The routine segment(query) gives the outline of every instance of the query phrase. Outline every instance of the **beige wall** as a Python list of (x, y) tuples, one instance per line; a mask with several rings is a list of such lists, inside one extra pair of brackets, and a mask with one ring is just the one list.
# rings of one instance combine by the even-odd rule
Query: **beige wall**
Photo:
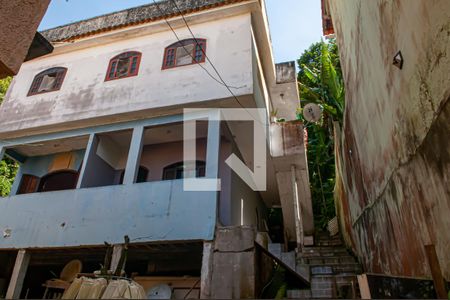
[[(56, 131), (77, 127), (90, 126), (139, 118), (147, 118), (155, 116), (157, 111), (174, 107), (230, 97), (230, 92), (222, 85), (216, 82), (197, 64), (162, 70), (164, 48), (178, 41), (170, 30), (166, 30), (143, 36), (130, 36), (109, 44), (104, 43), (84, 49), (66, 52), (56, 48), (54, 54), (24, 63), (19, 73), (14, 79), (3, 104), (0, 108), (0, 136), (12, 136), (14, 132), (20, 131), (26, 135), (35, 130)], [(237, 88), (232, 91), (237, 96), (253, 94), (251, 19), (250, 13), (194, 25), (191, 28), (198, 38), (207, 39), (206, 53), (228, 85)], [(138, 76), (104, 82), (110, 58), (127, 51), (140, 51), (142, 55)], [(31, 96), (26, 96), (35, 75), (44, 70), (56, 66), (67, 67), (67, 73), (60, 90)], [(180, 39), (192, 38), (187, 27), (176, 29)], [(206, 62), (202, 64), (211, 74), (215, 74), (210, 63)], [(197, 108), (203, 104), (196, 104)]]
[[(151, 145), (147, 145), (143, 147), (143, 151), (141, 155), (141, 160), (140, 165), (146, 167), (149, 171), (147, 181), (158, 181), (162, 180), (163, 170), (166, 166), (183, 161), (183, 142), (181, 141), (179, 142), (175, 142), (160, 144)], [(206, 161), (206, 139), (198, 139), (196, 149), (197, 160)]]
[(19, 71), (20, 67), (26, 56), (37, 29), (48, 7), (50, 0), (31, 0), (15, 1), (1, 0), (0, 5), (0, 78), (7, 76), (15, 75)]
[[(337, 37), (346, 87), (346, 98), (347, 104), (341, 146), (338, 152), (339, 177), (337, 193), (340, 197), (338, 208), (342, 217), (342, 226), (347, 232), (346, 238), (354, 247), (363, 260), (366, 271), (398, 275), (431, 277), (424, 249), (425, 244), (434, 244), (446, 279), (450, 280), (450, 125), (450, 55), (450, 0), (400, 0), (396, 1), (374, 0), (367, 1), (341, 0), (329, 2)], [(394, 55), (400, 50), (403, 54), (404, 64), (402, 71), (392, 64)]]

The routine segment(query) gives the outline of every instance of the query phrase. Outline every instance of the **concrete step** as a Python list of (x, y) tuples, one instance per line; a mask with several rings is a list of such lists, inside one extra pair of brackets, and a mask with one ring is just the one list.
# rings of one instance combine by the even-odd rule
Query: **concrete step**
[(359, 274), (362, 272), (361, 267), (358, 263), (348, 263), (346, 264), (338, 264), (316, 265), (310, 265), (310, 269), (311, 275), (325, 275), (344, 274), (348, 273)]
[(343, 244), (341, 240), (340, 239), (338, 240), (316, 240), (315, 244), (318, 246), (342, 246)]
[(308, 290), (287, 290), (286, 295), (288, 300), (289, 299), (308, 299), (312, 298), (311, 290), (307, 289)]
[(328, 299), (333, 299), (337, 298), (337, 294), (336, 289), (332, 288), (328, 289), (311, 289), (311, 298)]
[(321, 255), (338, 254), (342, 253), (348, 255), (348, 250), (344, 247), (320, 247), (317, 246), (313, 247), (305, 247), (299, 254), (306, 256), (311, 255)]
[(297, 263), (302, 264), (319, 265), (338, 264), (357, 263), (357, 259), (352, 256), (348, 255), (343, 255), (341, 256), (326, 256), (304, 257), (300, 257), (297, 259)]

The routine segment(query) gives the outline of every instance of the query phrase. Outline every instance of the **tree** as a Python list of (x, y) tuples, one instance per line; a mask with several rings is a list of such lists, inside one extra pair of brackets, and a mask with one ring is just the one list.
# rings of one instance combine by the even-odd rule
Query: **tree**
[[(0, 197), (4, 197), (9, 195), (12, 185), (18, 169), (18, 164), (11, 159), (6, 157), (0, 161)], [(11, 77), (9, 77), (0, 80), (0, 106), (3, 101), (7, 90), (10, 84), (12, 79)]]
[(4, 79), (1, 79), (0, 82), (0, 104), (1, 106), (1, 102), (2, 103), (8, 88), (12, 80), (12, 77), (8, 77)]
[[(345, 96), (337, 46), (334, 39), (327, 43), (322, 41), (311, 45), (301, 56), (298, 61), (300, 68), (298, 76), (300, 95), (302, 106), (311, 103), (316, 103), (323, 109), (323, 116), (321, 121), (316, 124), (305, 122), (308, 134), (308, 145), (307, 150), (311, 189), (316, 226), (324, 228), (329, 220), (335, 216), (334, 199), (335, 171), (333, 128), (333, 120), (342, 125), (345, 105)], [(302, 119), (301, 109), (297, 115)]]

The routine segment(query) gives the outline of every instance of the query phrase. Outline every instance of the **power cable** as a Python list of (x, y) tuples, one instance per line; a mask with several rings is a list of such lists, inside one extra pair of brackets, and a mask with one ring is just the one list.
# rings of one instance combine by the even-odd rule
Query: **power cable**
[[(232, 88), (238, 89), (235, 87), (229, 86), (224, 80), (211, 60), (210, 60), (202, 46), (201, 46), (193, 33), (182, 12), (179, 8), (177, 4), (172, 0), (171, 3), (173, 3), (181, 16), (186, 26), (189, 31), (195, 42), (197, 47), (201, 49), (202, 53), (217, 75), (219, 77), (220, 81), (216, 78), (211, 75), (209, 71), (208, 71), (190, 54), (194, 61), (205, 70), (208, 74), (212, 78), (217, 82), (222, 85), (226, 87), (229, 92), (240, 106), (251, 116), (253, 120), (259, 123), (264, 126), (268, 125), (261, 122), (250, 113), (246, 107), (242, 104), (238, 98), (231, 89)], [(158, 3), (154, 0), (153, 2), (162, 15), (165, 21), (179, 42), (181, 42), (180, 38), (170, 23), (165, 16), (167, 13), (161, 9)], [(189, 53), (183, 45), (183, 49), (188, 53)]]

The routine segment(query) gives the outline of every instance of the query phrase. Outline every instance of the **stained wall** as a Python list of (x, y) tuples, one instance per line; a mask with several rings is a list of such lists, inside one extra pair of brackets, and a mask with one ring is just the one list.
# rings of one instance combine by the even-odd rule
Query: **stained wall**
[[(450, 146), (448, 140), (450, 133), (450, 72), (450, 41), (450, 2), (445, 0), (404, 0), (394, 1), (376, 0), (370, 1), (329, 1), (339, 48), (346, 89), (346, 108), (344, 126), (341, 132), (337, 131), (340, 147), (337, 151), (338, 179), (336, 192), (338, 209), (341, 219), (341, 226), (346, 240), (356, 251), (368, 272), (419, 277), (431, 277), (424, 246), (434, 243), (444, 276), (450, 281)], [(393, 57), (400, 50), (404, 60), (403, 69), (393, 66)]]

